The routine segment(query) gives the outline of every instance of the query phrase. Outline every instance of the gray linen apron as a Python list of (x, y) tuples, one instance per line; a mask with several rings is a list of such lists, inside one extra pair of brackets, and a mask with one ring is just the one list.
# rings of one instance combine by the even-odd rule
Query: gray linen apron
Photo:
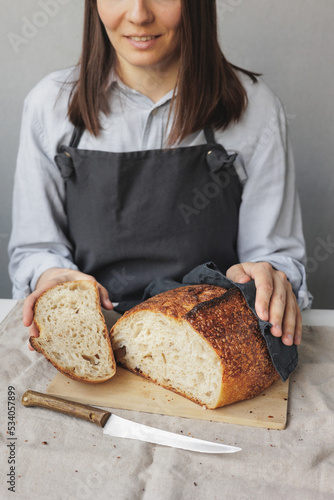
[(198, 265), (212, 260), (223, 274), (232, 265), (238, 263), (237, 248), (238, 221), (241, 198), (241, 185), (233, 164), (236, 154), (228, 155), (223, 146), (216, 143), (211, 129), (205, 130), (206, 144), (190, 147), (118, 153), (78, 149), (82, 131), (75, 129), (69, 146), (61, 146), (55, 159), (66, 185), (66, 208), (68, 223), (68, 237), (73, 246), (73, 260), (82, 272), (93, 275), (108, 291), (112, 302), (140, 301), (144, 290), (151, 281), (159, 276), (180, 280), (185, 274)]

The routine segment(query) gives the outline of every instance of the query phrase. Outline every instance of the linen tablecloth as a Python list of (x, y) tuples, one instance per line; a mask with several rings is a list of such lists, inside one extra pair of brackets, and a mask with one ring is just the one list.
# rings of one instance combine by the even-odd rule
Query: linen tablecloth
[[(22, 394), (28, 389), (44, 392), (57, 371), (40, 354), (29, 351), (27, 347), (28, 330), (22, 324), (22, 303), (20, 301), (0, 325), (1, 379), (1, 473), (0, 498), (65, 500), (86, 499), (139, 500), (248, 499), (279, 500), (283, 499), (334, 500), (334, 327), (304, 327), (302, 344), (299, 349), (299, 365), (290, 377), (290, 388), (287, 429), (281, 431), (119, 410), (114, 412), (131, 420), (204, 439), (240, 446), (243, 450), (239, 453), (222, 455), (207, 455), (124, 439), (104, 437), (101, 429), (90, 423), (38, 408), (24, 408), (20, 402)], [(7, 409), (12, 407), (15, 401), (15, 415)], [(14, 430), (14, 436), (8, 435), (8, 429)], [(8, 490), (12, 484), (15, 492)]]

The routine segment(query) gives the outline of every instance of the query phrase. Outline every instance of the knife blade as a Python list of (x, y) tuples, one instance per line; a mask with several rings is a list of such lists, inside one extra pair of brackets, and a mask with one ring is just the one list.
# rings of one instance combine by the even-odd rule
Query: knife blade
[(128, 420), (102, 409), (67, 400), (30, 390), (27, 390), (22, 397), (21, 402), (24, 406), (29, 407), (35, 406), (55, 411), (79, 418), (94, 423), (103, 428), (103, 433), (109, 436), (133, 439), (166, 446), (204, 453), (232, 453), (241, 451), (241, 448), (203, 440), (155, 428)]

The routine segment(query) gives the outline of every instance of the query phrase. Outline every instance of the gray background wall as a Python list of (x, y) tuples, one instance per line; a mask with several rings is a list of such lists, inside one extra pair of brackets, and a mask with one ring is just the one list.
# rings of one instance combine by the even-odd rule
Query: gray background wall
[[(303, 214), (308, 260), (307, 266), (309, 287), (315, 298), (314, 307), (326, 309), (334, 308), (334, 191), (334, 87), (332, 79), (333, 73), (334, 40), (331, 34), (334, 23), (334, 0), (218, 0), (219, 29), (222, 48), (229, 59), (236, 64), (262, 73), (265, 80), (281, 99), (285, 107), (295, 154), (298, 183)], [(1, 60), (0, 99), (1, 112), (0, 131), (0, 298), (11, 297), (11, 286), (7, 271), (8, 260), (7, 247), (11, 226), (11, 198), (23, 99), (32, 86), (48, 72), (76, 63), (80, 53), (82, 24), (83, 0), (0, 0), (0, 54)]]

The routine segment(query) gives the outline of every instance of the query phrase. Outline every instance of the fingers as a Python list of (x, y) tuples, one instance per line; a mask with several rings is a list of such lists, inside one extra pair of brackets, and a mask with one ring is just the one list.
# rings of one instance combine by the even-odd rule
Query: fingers
[(279, 338), (282, 334), (282, 324), (286, 306), (288, 281), (286, 278), (285, 274), (274, 270), (270, 265), (271, 269), (266, 264), (260, 274), (258, 279), (255, 279), (256, 291), (255, 309), (261, 319), (268, 321), (273, 325), (271, 330), (273, 335)]
[(258, 263), (243, 263), (231, 267), (226, 274), (228, 278), (237, 283), (248, 282), (247, 277), (254, 280), (256, 288), (256, 294), (255, 309), (260, 319), (268, 321), (272, 324), (271, 333), (276, 337), (281, 337), (284, 344), (289, 346), (293, 344), (298, 345), (301, 343), (302, 330), (302, 319), (295, 295), (285, 273), (275, 270), (268, 262), (260, 262)]
[(28, 327), (31, 325), (33, 318), (33, 308), (35, 303), (37, 299), (35, 293), (31, 293), (25, 300), (23, 306), (23, 322), (24, 326)]
[[(30, 338), (31, 337), (37, 337), (39, 336), (39, 332), (35, 324), (33, 322), (29, 329), (29, 340)], [(34, 351), (35, 350), (31, 345), (29, 341), (28, 347), (30, 351)]]
[(256, 289), (256, 297), (255, 308), (259, 317), (265, 321), (269, 321), (269, 306), (274, 287), (272, 272), (274, 271), (272, 267), (269, 263), (263, 262), (256, 263), (248, 262), (233, 266), (227, 270), (226, 276), (233, 281), (237, 283), (245, 283), (254, 278)]
[(291, 286), (288, 281), (285, 274), (277, 271), (273, 276), (273, 292), (270, 303), (269, 320), (272, 324), (271, 333), (277, 337), (282, 337), (282, 341), (287, 345), (292, 345), (293, 343), (294, 334), (296, 323), (297, 306)]
[(277, 337), (282, 337), (282, 341), (284, 344), (289, 346), (293, 344), (298, 345), (301, 343), (302, 327), (302, 319), (300, 310), (295, 296), (292, 289), (291, 285), (287, 279), (285, 273), (278, 271), (274, 271), (273, 278), (273, 291), (269, 308), (269, 322), (273, 325), (270, 332)]
[(251, 280), (252, 279), (246, 272), (242, 264), (238, 264), (229, 268), (226, 273), (226, 277), (232, 281), (236, 283), (245, 283)]
[(113, 307), (113, 305), (109, 298), (109, 295), (107, 290), (103, 286), (98, 283), (97, 283), (99, 291), (100, 296), (101, 306), (108, 310), (111, 310)]
[(293, 292), (290, 292), (288, 298), (287, 303), (282, 324), (282, 340), (285, 345), (300, 345), (301, 341), (302, 333), (302, 319), (300, 310)]
[(253, 269), (253, 278), (255, 282), (256, 292), (255, 309), (259, 317), (265, 321), (270, 321), (270, 313), (269, 309), (271, 304), (272, 297), (275, 289), (276, 284), (274, 280), (273, 269), (271, 265), (267, 263), (257, 263), (260, 265)]
[(295, 331), (294, 339), (294, 343), (295, 345), (299, 345), (301, 344), (302, 334), (302, 317), (300, 309), (297, 303), (297, 317)]
[(261, 283), (261, 288), (257, 288), (257, 292), (256, 309), (259, 315), (263, 320), (266, 315), (262, 312), (268, 307), (268, 320), (272, 325), (271, 332), (274, 336), (282, 338), (282, 342), (288, 346), (301, 344), (302, 328), (302, 320), (301, 313), (291, 286), (284, 272), (272, 269), (271, 277), (267, 284), (263, 281)]

